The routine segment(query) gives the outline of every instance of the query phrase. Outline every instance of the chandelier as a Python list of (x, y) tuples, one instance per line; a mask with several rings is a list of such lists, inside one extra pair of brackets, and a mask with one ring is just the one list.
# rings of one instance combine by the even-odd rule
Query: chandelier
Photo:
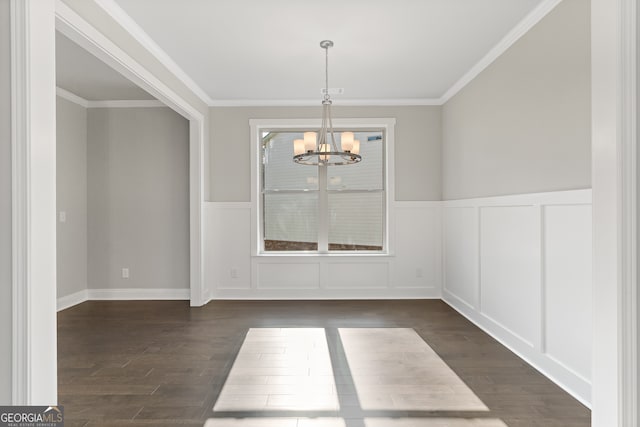
[(300, 139), (294, 140), (294, 153), (293, 160), (297, 163), (307, 165), (318, 165), (323, 166), (355, 164), (361, 161), (362, 159), (359, 153), (360, 149), (360, 141), (354, 139), (354, 132), (342, 132), (340, 139), (340, 150), (338, 147), (332, 123), (331, 110), (332, 101), (329, 94), (328, 75), (328, 51), (330, 47), (333, 47), (334, 43), (329, 40), (320, 41), (320, 47), (325, 49), (325, 85), (324, 96), (322, 102), (322, 119), (321, 128), (319, 134), (315, 132), (305, 132), (303, 135), (304, 139)]

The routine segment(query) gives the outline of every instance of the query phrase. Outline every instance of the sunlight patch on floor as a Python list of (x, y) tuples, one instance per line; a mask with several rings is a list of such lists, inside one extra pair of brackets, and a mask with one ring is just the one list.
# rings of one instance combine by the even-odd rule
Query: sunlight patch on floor
[(475, 418), (471, 419), (455, 418), (371, 418), (367, 418), (363, 421), (366, 427), (508, 427), (505, 423), (498, 419), (483, 419)]
[(331, 362), (324, 328), (253, 328), (249, 330), (214, 408), (214, 411), (297, 410), (338, 410), (339, 406)]
[[(489, 412), (488, 408), (418, 334), (412, 328), (339, 328), (330, 340), (332, 347), (330, 351), (325, 330), (321, 328), (254, 328), (249, 330), (214, 407), (214, 412), (223, 412), (220, 417), (209, 419), (204, 427), (507, 427), (503, 421), (493, 418), (446, 417), (450, 411)], [(406, 411), (424, 411), (411, 418)], [(272, 418), (268, 416), (268, 411), (277, 411)], [(316, 412), (312, 418), (306, 411)], [(336, 366), (338, 375), (333, 377)]]
[[(242, 419), (226, 418), (221, 418), (217, 419), (209, 419), (206, 423), (204, 427), (349, 427), (353, 424), (362, 425), (360, 421), (338, 418), (246, 418)], [(364, 427), (508, 427), (505, 423), (498, 419), (483, 419), (473, 418), (469, 419), (453, 418), (366, 418), (364, 421)]]
[(428, 411), (489, 411), (486, 406), (413, 329), (409, 328), (340, 328), (339, 333), (362, 410), (405, 410)]
[(209, 419), (204, 427), (347, 427), (344, 420), (340, 418), (247, 418), (243, 419), (223, 418), (217, 419)]

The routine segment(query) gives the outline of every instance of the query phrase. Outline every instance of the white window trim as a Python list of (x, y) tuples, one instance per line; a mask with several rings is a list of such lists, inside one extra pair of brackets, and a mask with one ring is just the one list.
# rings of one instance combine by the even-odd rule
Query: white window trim
[(316, 256), (321, 257), (334, 256), (358, 257), (381, 256), (394, 255), (394, 204), (395, 200), (394, 163), (394, 152), (395, 118), (343, 118), (333, 119), (333, 128), (348, 128), (356, 131), (360, 130), (381, 129), (385, 132), (384, 157), (384, 166), (385, 174), (384, 178), (385, 198), (384, 251), (380, 252), (359, 252), (349, 253), (345, 252), (329, 253), (305, 252), (278, 252), (266, 253), (261, 250), (261, 215), (260, 190), (261, 186), (260, 177), (260, 135), (263, 130), (282, 129), (294, 130), (299, 129), (319, 129), (321, 125), (321, 119), (249, 119), (251, 134), (250, 144), (251, 160), (251, 240), (252, 256)]

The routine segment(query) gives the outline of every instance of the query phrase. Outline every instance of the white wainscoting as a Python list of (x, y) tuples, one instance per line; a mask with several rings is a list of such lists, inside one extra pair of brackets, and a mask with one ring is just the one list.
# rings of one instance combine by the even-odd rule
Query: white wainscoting
[(504, 344), (588, 406), (590, 402), (591, 389), (590, 376), (592, 331), (591, 232), (591, 190), (566, 191), (449, 201), (443, 202), (443, 300)]
[(272, 255), (252, 256), (251, 235), (252, 208), (250, 202), (206, 202), (204, 211), (205, 237), (205, 285), (213, 299), (301, 299), (305, 298), (326, 299), (371, 298), (441, 298), (441, 202), (394, 202), (391, 208), (391, 255), (349, 256)]

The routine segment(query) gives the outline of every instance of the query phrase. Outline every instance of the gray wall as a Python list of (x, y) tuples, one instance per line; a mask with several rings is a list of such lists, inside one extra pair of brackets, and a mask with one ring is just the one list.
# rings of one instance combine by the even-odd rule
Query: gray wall
[[(418, 107), (342, 107), (336, 106), (333, 110), (333, 117), (364, 118), (368, 117), (385, 118), (396, 118), (395, 147), (395, 198), (402, 201), (419, 200), (441, 200), (441, 108), (428, 106)], [(250, 136), (249, 119), (270, 118), (318, 118), (321, 114), (320, 102), (317, 107), (210, 107), (210, 167), (211, 175), (210, 188), (212, 201), (250, 201)]]
[(443, 198), (450, 199), (586, 188), (591, 188), (590, 57), (590, 2), (582, 0), (564, 0), (531, 30), (443, 107)]
[[(189, 288), (189, 201), (188, 172), (189, 122), (168, 108), (106, 108), (88, 110), (87, 174), (88, 178), (88, 288)], [(130, 279), (122, 279), (120, 270), (124, 267), (130, 268)]]
[(62, 211), (66, 212), (66, 223), (57, 222), (57, 298), (63, 297), (85, 289), (87, 285), (87, 110), (83, 107), (58, 97), (56, 105), (57, 163), (57, 208), (58, 214)]
[(0, 405), (11, 405), (12, 384), (11, 380), (12, 370), (12, 264), (11, 213), (12, 209), (11, 184), (12, 180), (11, 167), (11, 91), (10, 24), (9, 0), (0, 0), (0, 340), (3, 344), (0, 348)]

